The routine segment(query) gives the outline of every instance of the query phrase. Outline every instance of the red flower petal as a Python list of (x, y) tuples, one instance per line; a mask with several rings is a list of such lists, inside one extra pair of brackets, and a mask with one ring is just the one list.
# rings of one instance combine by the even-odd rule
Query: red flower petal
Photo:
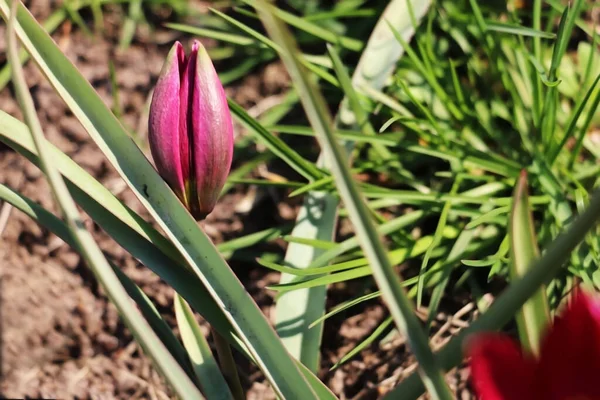
[(477, 335), (467, 343), (467, 355), (471, 357), (470, 363), (473, 387), (481, 400), (530, 400), (535, 398), (532, 384), (535, 371), (535, 361), (523, 355), (518, 345), (510, 338), (500, 334), (487, 333)]
[(575, 398), (579, 397), (596, 400), (600, 399), (600, 386), (599, 382), (600, 362), (600, 299), (583, 294), (578, 294), (573, 301), (554, 322), (542, 344), (538, 369), (536, 376), (538, 386), (546, 394), (539, 398), (562, 400), (566, 398)]

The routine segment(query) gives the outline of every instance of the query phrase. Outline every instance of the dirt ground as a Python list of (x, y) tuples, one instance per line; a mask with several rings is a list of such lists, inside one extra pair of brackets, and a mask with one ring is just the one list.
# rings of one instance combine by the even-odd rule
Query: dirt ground
[[(1, 238), (0, 255), (1, 371), (0, 398), (38, 397), (68, 399), (165, 399), (173, 396), (147, 358), (141, 352), (89, 270), (75, 253), (57, 237), (40, 228), (20, 212), (3, 210), (0, 219)], [(116, 51), (119, 30), (123, 16), (119, 8), (108, 7), (103, 36), (90, 37), (66, 23), (53, 35), (57, 43), (98, 91), (108, 105), (113, 106), (109, 75), (109, 59), (115, 63), (123, 123), (143, 140), (146, 131), (144, 107), (170, 45), (176, 38), (188, 42), (190, 38), (176, 33), (160, 30), (152, 34), (141, 28), (131, 48), (124, 52)], [(406, 353), (403, 339), (396, 335), (383, 346), (374, 345), (334, 372), (328, 369), (342, 356), (371, 333), (388, 315), (381, 303), (374, 301), (333, 319), (326, 325), (321, 377), (341, 399), (375, 399), (414, 367), (412, 357)], [(33, 65), (27, 64), (27, 78), (47, 137), (135, 209), (145, 215), (141, 207), (74, 117)], [(206, 230), (218, 242), (263, 228), (293, 222), (297, 205), (284, 202), (285, 196), (268, 193), (249, 215), (236, 212), (236, 206), (246, 197), (246, 188), (240, 186), (225, 197), (207, 221)], [(156, 276), (137, 262), (88, 221), (103, 250), (118, 265), (150, 296), (169, 323), (173, 324), (172, 305), (173, 291)], [(55, 210), (47, 185), (38, 169), (8, 148), (2, 147), (0, 151), (0, 182), (17, 190), (49, 209)], [(280, 64), (273, 64), (226, 89), (234, 99), (249, 109), (280, 91), (288, 82)], [(263, 288), (277, 281), (278, 275), (259, 268), (253, 263), (236, 261), (233, 267), (266, 314), (270, 315), (274, 295)], [(259, 372), (239, 357), (242, 378), (250, 399), (271, 399), (268, 386)], [(348, 298), (363, 282), (331, 287), (329, 302), (331, 307)], [(0, 109), (21, 118), (9, 87), (0, 92)], [(46, 2), (34, 2), (33, 13), (40, 19), (47, 17), (51, 9)], [(465, 374), (463, 370), (451, 378), (461, 389), (456, 398), (469, 398), (464, 386)], [(4, 47), (4, 30), (0, 29), (0, 46)]]

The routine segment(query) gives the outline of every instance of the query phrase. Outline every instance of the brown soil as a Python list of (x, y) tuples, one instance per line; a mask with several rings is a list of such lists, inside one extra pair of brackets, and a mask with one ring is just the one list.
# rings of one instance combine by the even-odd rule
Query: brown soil
[[(57, 237), (40, 228), (26, 216), (13, 210), (2, 229), (0, 262), (1, 364), (0, 397), (15, 398), (32, 397), (55, 398), (133, 399), (138, 398), (163, 399), (172, 398), (172, 393), (133, 340), (89, 270), (75, 253)], [(150, 32), (141, 27), (132, 46), (125, 53), (116, 50), (122, 15), (119, 7), (107, 8), (104, 34), (90, 37), (66, 23), (54, 35), (55, 40), (97, 90), (108, 105), (113, 107), (109, 76), (109, 59), (114, 61), (117, 75), (123, 123), (143, 141), (145, 134), (144, 107), (169, 45), (176, 37), (186, 42), (191, 38), (165, 31)], [(404, 342), (397, 334), (383, 346), (374, 345), (337, 370), (329, 372), (329, 368), (349, 350), (369, 335), (388, 315), (382, 303), (375, 301), (332, 319), (326, 326), (323, 348), (323, 369), (319, 375), (341, 399), (354, 398), (367, 399), (376, 398), (391, 387), (406, 372), (414, 369), (412, 359), (405, 351)], [(84, 130), (33, 65), (29, 64), (26, 69), (28, 81), (47, 137), (142, 215), (146, 215), (136, 200), (90, 139)], [(236, 211), (249, 193), (241, 186), (224, 198), (206, 223), (206, 230), (217, 242), (270, 226), (293, 222), (297, 204), (285, 203), (281, 193), (265, 191), (249, 215)], [(107, 255), (149, 295), (169, 323), (173, 324), (172, 307), (173, 291), (156, 276), (134, 260), (91, 222), (87, 221)], [(7, 148), (0, 148), (0, 181), (52, 210), (56, 210), (44, 179), (38, 169)], [(244, 107), (260, 111), (261, 99), (272, 99), (288, 82), (280, 64), (272, 64), (228, 90)], [(263, 287), (277, 281), (278, 275), (259, 268), (253, 263), (237, 261), (233, 267), (266, 314), (270, 314), (274, 296)], [(261, 374), (240, 357), (240, 368), (249, 399), (273, 398)], [(329, 305), (336, 305), (361, 289), (364, 282), (331, 287)], [(0, 93), (0, 107), (5, 111), (20, 118), (12, 91), (7, 88)], [(41, 20), (49, 14), (50, 8), (46, 2), (35, 2), (34, 14)], [(458, 376), (458, 387), (464, 388), (464, 376)]]

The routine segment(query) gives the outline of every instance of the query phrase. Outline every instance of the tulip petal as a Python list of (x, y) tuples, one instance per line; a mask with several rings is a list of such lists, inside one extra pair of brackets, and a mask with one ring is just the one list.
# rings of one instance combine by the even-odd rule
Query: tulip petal
[(535, 361), (523, 355), (520, 348), (515, 341), (504, 335), (492, 333), (477, 334), (468, 340), (466, 348), (467, 355), (471, 357), (470, 362), (473, 387), (481, 400), (529, 400), (535, 398), (531, 385), (535, 371)]
[(543, 398), (551, 400), (555, 399), (576, 398), (600, 399), (600, 387), (597, 374), (600, 370), (600, 299), (582, 293), (576, 295), (571, 304), (565, 309), (560, 317), (556, 317), (553, 326), (542, 343), (538, 372), (536, 378), (545, 391)]
[(159, 77), (153, 95), (149, 115), (149, 142), (151, 151), (157, 170), (182, 201), (186, 204), (184, 183), (186, 178), (181, 167), (179, 122), (180, 116), (180, 82), (181, 68), (185, 59), (185, 54), (181, 44), (177, 41), (170, 51)]
[(231, 165), (233, 154), (233, 125), (224, 90), (208, 54), (205, 49), (198, 41), (193, 45), (197, 48), (196, 71), (193, 87), (192, 103), (190, 112), (191, 118), (193, 137), (192, 149), (193, 153), (193, 166), (197, 191), (197, 204), (192, 209), (192, 214), (199, 219), (211, 212), (226, 181)]

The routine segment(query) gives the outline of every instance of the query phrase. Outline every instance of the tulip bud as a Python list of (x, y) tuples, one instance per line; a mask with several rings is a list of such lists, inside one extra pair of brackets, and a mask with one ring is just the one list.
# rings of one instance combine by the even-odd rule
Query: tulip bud
[(152, 155), (159, 173), (197, 220), (205, 218), (213, 209), (227, 178), (231, 165), (233, 153), (233, 125), (224, 90), (206, 50), (198, 41), (194, 41), (191, 53), (186, 57), (181, 43), (176, 42), (169, 53), (156, 85), (152, 99), (149, 116), (149, 142)]

